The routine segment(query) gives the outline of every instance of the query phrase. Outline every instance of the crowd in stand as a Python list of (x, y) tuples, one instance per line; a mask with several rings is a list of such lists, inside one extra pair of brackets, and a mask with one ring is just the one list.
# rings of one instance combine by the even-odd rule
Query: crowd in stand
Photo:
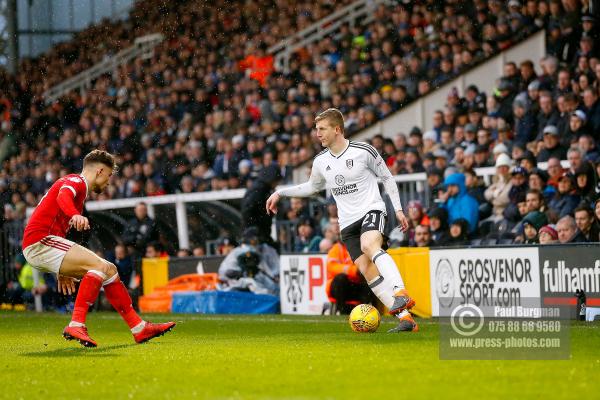
[[(552, 18), (552, 8), (487, 2), (430, 2), (377, 7), (370, 25), (343, 26), (338, 39), (327, 38), (293, 56), (288, 73), (276, 72), (265, 49), (350, 2), (247, 1), (242, 8), (230, 2), (170, 2), (158, 1), (139, 2), (126, 22), (106, 22), (78, 34), (73, 41), (61, 44), (39, 59), (23, 61), (16, 77), (2, 76), (5, 119), (2, 129), (0, 188), (2, 203), (34, 205), (55, 177), (81, 167), (81, 158), (90, 148), (104, 148), (120, 156), (121, 170), (102, 199), (245, 187), (263, 166), (277, 162), (288, 177), (290, 167), (311, 157), (317, 146), (311, 135), (314, 114), (332, 105), (345, 112), (350, 133), (372, 124), (469, 67), (520, 40)], [(148, 61), (139, 59), (119, 69), (114, 75), (99, 78), (85, 95), (73, 94), (47, 107), (43, 102), (42, 91), (129, 45), (135, 37), (160, 30), (167, 38)]]
[[(530, 187), (543, 192), (544, 206), (551, 210), (568, 203), (558, 215), (572, 214), (576, 196), (587, 199), (594, 191), (596, 172), (591, 163), (586, 171), (588, 194), (579, 189), (578, 166), (566, 178), (536, 169), (538, 160), (553, 163), (566, 157), (594, 162), (600, 122), (596, 16), (587, 13), (587, 4), (574, 1), (430, 1), (377, 7), (370, 25), (344, 26), (336, 39), (327, 38), (293, 55), (288, 73), (275, 71), (266, 48), (350, 2), (249, 1), (240, 7), (224, 0), (209, 3), (198, 1), (170, 2), (156, 1), (139, 2), (126, 22), (106, 22), (82, 32), (72, 41), (58, 46), (39, 59), (23, 61), (16, 76), (1, 75), (0, 198), (6, 220), (22, 218), (26, 207), (34, 205), (57, 176), (80, 169), (83, 155), (91, 148), (105, 149), (119, 156), (121, 168), (109, 188), (99, 199), (161, 195), (249, 186), (262, 168), (276, 163), (288, 180), (292, 166), (310, 158), (318, 147), (311, 133), (315, 113), (333, 105), (345, 114), (348, 134), (367, 127), (479, 62), (514, 44), (539, 28), (548, 28), (548, 56), (540, 63), (543, 74), (537, 76), (532, 62), (508, 63), (494, 93), (482, 93), (474, 86), (461, 95), (456, 89), (449, 92), (446, 107), (433, 114), (434, 131), (424, 132), (416, 128), (391, 140), (378, 137), (371, 139), (394, 174), (427, 171), (436, 204), (444, 204), (449, 218), (439, 220), (460, 238), (473, 237), (482, 219), (492, 231), (500, 220), (521, 223), (523, 199)], [(86, 94), (73, 93), (53, 104), (45, 106), (42, 91), (130, 44), (135, 37), (158, 31), (168, 37), (149, 60), (138, 59), (97, 80)], [(493, 190), (482, 188), (472, 168), (497, 165), (499, 173)], [(311, 250), (316, 248), (310, 236), (319, 232), (327, 237), (326, 229), (309, 217), (298, 229)], [(457, 218), (455, 210), (468, 210), (472, 213)], [(296, 218), (293, 204), (284, 218)], [(525, 171), (514, 173), (511, 168), (519, 163)]]

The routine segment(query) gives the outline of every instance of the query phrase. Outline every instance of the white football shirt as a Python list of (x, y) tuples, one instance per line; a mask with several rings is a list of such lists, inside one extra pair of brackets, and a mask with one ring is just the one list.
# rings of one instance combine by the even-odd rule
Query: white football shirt
[(336, 157), (327, 149), (318, 154), (314, 160), (309, 181), (305, 184), (279, 190), (280, 195), (291, 197), (303, 197), (325, 189), (330, 190), (337, 204), (340, 228), (343, 229), (364, 217), (369, 211), (376, 210), (386, 213), (386, 207), (379, 190), (377, 177), (381, 178), (396, 211), (402, 209), (396, 184), (385, 162), (374, 147), (366, 143), (349, 141), (346, 149)]

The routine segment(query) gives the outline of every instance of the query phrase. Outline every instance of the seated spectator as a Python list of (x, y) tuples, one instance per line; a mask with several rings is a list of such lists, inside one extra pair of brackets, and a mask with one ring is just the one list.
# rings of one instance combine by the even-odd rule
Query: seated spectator
[(553, 186), (547, 184), (548, 176), (547, 172), (535, 167), (530, 173), (528, 181), (529, 190), (536, 190), (542, 193), (543, 198), (547, 201), (555, 194), (555, 190)]
[(573, 182), (571, 176), (568, 172), (564, 172), (558, 183), (558, 191), (548, 204), (549, 209), (559, 217), (557, 218), (562, 218), (568, 215), (572, 215), (580, 200), (580, 196), (574, 193)]
[(598, 230), (598, 225), (594, 223), (594, 211), (586, 204), (577, 207), (574, 212), (575, 220), (578, 229), (585, 237), (588, 242), (595, 242), (599, 240), (600, 230)]
[(540, 229), (539, 234), (539, 243), (543, 245), (547, 244), (551, 244), (558, 243), (558, 234), (555, 228), (555, 226), (551, 225), (545, 225)]
[(153, 219), (149, 217), (146, 203), (140, 202), (135, 206), (134, 211), (135, 217), (129, 221), (125, 227), (122, 238), (125, 245), (130, 247), (130, 252), (135, 252), (143, 255), (147, 245), (150, 242), (158, 240), (158, 233), (156, 225)]
[(109, 254), (107, 260), (111, 262), (116, 266), (121, 280), (127, 288), (129, 287), (134, 269), (134, 266), (132, 258), (127, 252), (125, 245), (121, 244), (116, 244), (113, 254)]
[(547, 184), (558, 190), (558, 181), (562, 178), (564, 170), (561, 164), (561, 159), (556, 157), (552, 157), (548, 159), (547, 166), (548, 179)]
[(144, 258), (169, 258), (168, 254), (158, 242), (151, 242), (153, 243), (149, 243), (146, 247), (145, 254)]
[[(594, 140), (593, 136), (589, 134), (584, 135), (580, 136), (577, 145), (581, 150), (584, 154), (584, 160), (591, 162), (596, 163), (600, 161), (600, 153), (596, 145), (596, 141)], [(600, 107), (597, 108), (600, 110)]]
[(279, 272), (280, 268), (279, 257), (275, 249), (265, 243), (260, 243), (258, 237), (259, 233), (257, 227), (250, 227), (243, 231), (241, 244), (230, 251), (220, 265), (218, 270), (219, 278), (224, 285), (220, 289), (231, 291), (249, 291), (258, 294), (265, 294), (278, 295), (279, 291)]
[(227, 237), (223, 237), (218, 240), (216, 251), (217, 256), (218, 255), (223, 255), (225, 256), (229, 254), (237, 245), (236, 241), (231, 238)]
[(418, 225), (415, 229), (415, 233), (414, 238), (410, 244), (411, 247), (430, 247), (432, 243), (431, 239), (431, 235), (429, 225)]
[(177, 250), (176, 257), (178, 258), (182, 258), (189, 257), (191, 254), (189, 249), (184, 248), (182, 249)]
[(534, 244), (539, 243), (539, 232), (542, 227), (547, 224), (547, 220), (546, 215), (538, 211), (534, 211), (527, 214), (523, 220), (523, 234), (524, 238), (523, 243), (526, 244)]
[(599, 195), (596, 191), (596, 180), (594, 168), (588, 161), (584, 161), (580, 167), (576, 171), (575, 175), (576, 191), (583, 203), (590, 207), (594, 204)]
[(353, 307), (353, 305), (347, 302), (354, 300), (360, 303), (373, 303), (373, 295), (366, 282), (358, 270), (358, 267), (353, 263), (346, 247), (341, 241), (337, 241), (329, 251), (327, 255), (326, 263), (327, 269), (327, 283), (326, 290), (328, 297), (335, 300), (337, 310), (342, 314), (349, 314)]
[(301, 220), (297, 228), (297, 236), (295, 239), (294, 248), (294, 252), (318, 252), (320, 242), (323, 238), (316, 233), (311, 219), (308, 218)]
[(485, 191), (485, 186), (480, 178), (475, 171), (476, 170), (470, 170), (464, 171), (465, 177), (465, 184), (467, 188), (467, 193), (477, 200), (479, 204), (485, 203), (486, 200), (484, 195)]
[(440, 200), (442, 200), (442, 207), (448, 211), (449, 221), (451, 224), (458, 219), (465, 219), (468, 223), (468, 230), (467, 234), (476, 230), (479, 218), (479, 205), (475, 199), (467, 193), (465, 183), (465, 176), (461, 173), (455, 173), (447, 176), (444, 182), (445, 192), (440, 192)]
[(509, 192), (509, 196), (510, 204), (505, 209), (503, 213), (504, 218), (512, 222), (517, 222), (521, 220), (527, 212), (525, 207), (525, 212), (521, 209), (519, 203), (526, 203), (526, 193), (528, 189), (527, 182), (528, 181), (527, 172), (523, 167), (518, 166), (513, 169), (511, 181), (511, 188)]
[(485, 199), (492, 204), (492, 215), (494, 220), (501, 220), (505, 208), (510, 204), (509, 193), (512, 187), (512, 183), (510, 177), (510, 171), (511, 161), (508, 155), (502, 154), (496, 159), (496, 174), (494, 183), (487, 188), (484, 193)]
[(566, 215), (559, 220), (556, 226), (556, 228), (558, 235), (558, 239), (561, 244), (574, 243), (584, 243), (588, 241), (583, 234), (578, 228), (574, 218), (569, 215)]
[(206, 256), (206, 252), (203, 246), (195, 246), (192, 251), (192, 255), (195, 257), (202, 257)]
[(411, 200), (408, 204), (408, 212), (409, 228), (405, 235), (409, 243), (413, 241), (415, 235), (416, 227), (420, 225), (429, 225), (429, 219), (427, 215), (423, 210), (423, 206), (419, 200)]
[(463, 246), (469, 244), (469, 224), (467, 220), (460, 217), (450, 224), (449, 235), (450, 236), (447, 245), (452, 246)]
[(443, 172), (435, 167), (433, 166), (427, 169), (427, 184), (429, 188), (430, 204), (433, 204), (438, 197), (438, 193), (444, 189), (442, 184), (443, 180)]
[(560, 142), (560, 135), (556, 126), (548, 125), (543, 130), (543, 142), (541, 151), (538, 153), (537, 160), (539, 162), (547, 161), (553, 157), (559, 160), (565, 159), (566, 155), (566, 149)]
[(535, 211), (545, 212), (546, 208), (544, 199), (542, 194), (539, 190), (535, 189), (529, 189), (526, 194), (525, 200), (527, 205), (527, 212), (529, 213)]
[(430, 224), (431, 244), (432, 247), (439, 246), (443, 246), (447, 245), (450, 238), (449, 234), (448, 221), (448, 212), (443, 208), (437, 207), (432, 209), (429, 213)]
[(569, 162), (569, 167), (568, 172), (574, 177), (578, 169), (582, 167), (583, 163), (583, 155), (581, 150), (577, 147), (571, 147), (567, 153), (567, 159)]

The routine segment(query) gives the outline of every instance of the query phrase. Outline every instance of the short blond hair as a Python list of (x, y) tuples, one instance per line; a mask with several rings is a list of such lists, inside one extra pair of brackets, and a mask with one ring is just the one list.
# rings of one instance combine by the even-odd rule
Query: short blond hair
[(317, 115), (315, 119), (315, 123), (318, 123), (320, 121), (327, 120), (333, 128), (339, 126), (343, 134), (344, 131), (344, 118), (340, 110), (334, 108), (330, 108)]

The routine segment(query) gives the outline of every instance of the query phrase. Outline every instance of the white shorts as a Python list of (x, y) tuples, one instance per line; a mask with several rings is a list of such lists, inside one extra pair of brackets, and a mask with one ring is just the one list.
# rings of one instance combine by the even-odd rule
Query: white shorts
[(23, 254), (28, 263), (37, 269), (46, 272), (58, 274), (63, 260), (67, 252), (75, 243), (59, 236), (49, 235), (38, 242), (31, 245), (23, 250)]

